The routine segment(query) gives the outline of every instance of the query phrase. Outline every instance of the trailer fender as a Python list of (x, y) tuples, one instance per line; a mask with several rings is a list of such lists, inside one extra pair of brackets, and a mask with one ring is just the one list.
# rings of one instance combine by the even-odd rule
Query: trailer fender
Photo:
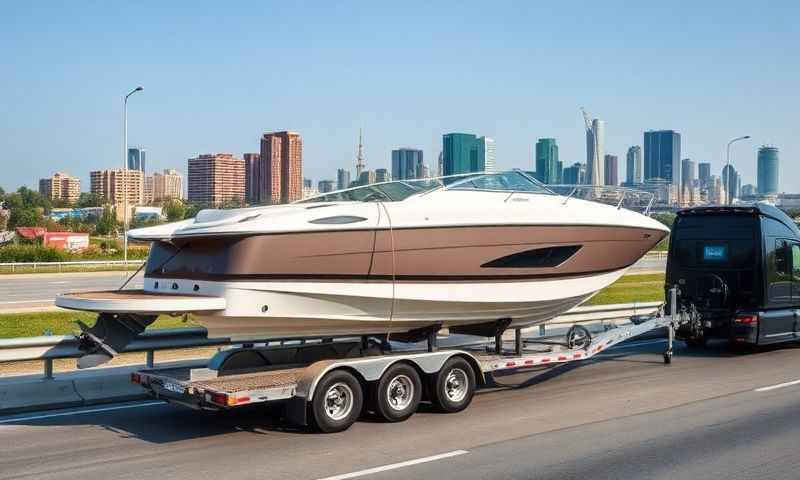
[(465, 351), (453, 350), (446, 351), (418, 353), (403, 355), (380, 356), (371, 358), (357, 359), (325, 360), (316, 362), (307, 367), (303, 375), (298, 381), (295, 394), (299, 397), (304, 398), (306, 402), (312, 401), (315, 390), (319, 380), (329, 372), (339, 368), (346, 368), (355, 372), (364, 380), (368, 382), (377, 381), (390, 366), (398, 362), (410, 363), (426, 374), (434, 374), (438, 372), (447, 360), (454, 356), (461, 356), (466, 358), (474, 368), (476, 376), (480, 384), (484, 384), (485, 379), (477, 361), (474, 357)]

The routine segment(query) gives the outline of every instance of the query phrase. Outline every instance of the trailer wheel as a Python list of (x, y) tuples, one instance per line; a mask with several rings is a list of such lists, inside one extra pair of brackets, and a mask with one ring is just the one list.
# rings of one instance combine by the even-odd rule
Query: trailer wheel
[(360, 415), (363, 403), (363, 392), (360, 382), (349, 372), (342, 370), (334, 370), (323, 377), (318, 384), (311, 405), (312, 415), (315, 425), (319, 431), (326, 433), (340, 432), (347, 429), (357, 420)]
[(422, 384), (418, 373), (411, 365), (401, 363), (390, 366), (377, 383), (373, 396), (375, 403), (375, 410), (378, 415), (389, 422), (399, 422), (407, 419), (416, 412), (422, 396)]
[(464, 359), (460, 357), (453, 357), (447, 361), (438, 373), (432, 379), (431, 398), (434, 405), (438, 410), (447, 413), (454, 413), (464, 410), (472, 401), (476, 387), (476, 377), (472, 366)]

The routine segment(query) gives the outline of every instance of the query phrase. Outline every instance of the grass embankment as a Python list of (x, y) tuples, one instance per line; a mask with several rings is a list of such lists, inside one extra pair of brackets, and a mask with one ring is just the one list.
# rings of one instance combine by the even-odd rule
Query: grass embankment
[[(79, 333), (79, 328), (74, 320), (80, 320), (91, 326), (95, 322), (96, 314), (85, 312), (77, 312), (59, 311), (56, 312), (14, 313), (0, 315), (0, 339), (7, 338), (26, 337), (44, 335), (62, 335)], [(182, 317), (160, 316), (148, 329), (190, 327), (199, 326), (190, 319), (186, 320)]]
[(661, 273), (657, 274), (633, 274), (624, 276), (616, 282), (600, 292), (589, 300), (585, 305), (600, 305), (639, 302), (664, 301), (664, 287), (665, 275)]

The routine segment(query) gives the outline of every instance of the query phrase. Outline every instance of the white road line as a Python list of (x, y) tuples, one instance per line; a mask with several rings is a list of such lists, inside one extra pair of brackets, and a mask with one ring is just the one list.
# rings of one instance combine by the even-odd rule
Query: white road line
[(50, 298), (46, 299), (34, 299), (28, 300), (8, 301), (4, 301), (0, 302), (0, 306), (2, 304), (17, 304), (34, 303), (49, 302), (53, 302), (54, 300), (53, 298)]
[(786, 387), (800, 384), (800, 380), (792, 381), (774, 385), (758, 388), (753, 391), (757, 392), (764, 392), (782, 388)]
[(58, 417), (78, 415), (79, 414), (95, 413), (134, 408), (147, 407), (161, 405), (166, 405), (167, 402), (159, 401), (157, 402), (152, 402), (108, 407), (94, 408), (90, 409), (64, 412), (31, 416), (0, 419), (0, 424), (13, 423), (17, 422), (35, 420)]
[(456, 450), (449, 452), (432, 456), (411, 460), (368, 469), (350, 473), (327, 477), (318, 480), (344, 480), (373, 474), (420, 464), (434, 461), (457, 456), (469, 453), (467, 450)]

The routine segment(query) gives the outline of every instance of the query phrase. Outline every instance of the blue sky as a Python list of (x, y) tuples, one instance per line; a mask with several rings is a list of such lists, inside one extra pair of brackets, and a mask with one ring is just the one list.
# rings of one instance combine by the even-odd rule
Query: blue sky
[(336, 167), (354, 167), (358, 128), (363, 127), (368, 168), (389, 167), (391, 149), (400, 146), (423, 148), (427, 163), (434, 165), (444, 132), (463, 131), (496, 138), (498, 166), (533, 168), (533, 147), (539, 137), (556, 137), (564, 164), (586, 160), (581, 105), (606, 122), (607, 152), (623, 157), (628, 146), (641, 143), (644, 129), (675, 129), (682, 134), (683, 156), (713, 163), (713, 172), (719, 175), (728, 138), (749, 133), (754, 140), (736, 145), (733, 158), (746, 183), (755, 183), (756, 149), (763, 143), (780, 147), (782, 190), (800, 192), (800, 141), (798, 135), (800, 68), (800, 2), (627, 2), (337, 2), (63, 2), (5, 2), (0, 9), (0, 106), (0, 186), (9, 190), (60, 170), (81, 177), (87, 191), (89, 170), (118, 167), (122, 162), (122, 96), (140, 83), (146, 90), (130, 100), (129, 142), (148, 149), (148, 170), (173, 167), (185, 171), (186, 159), (199, 153), (258, 151), (261, 132), (291, 128), (304, 136), (304, 175), (315, 180), (335, 177)]

